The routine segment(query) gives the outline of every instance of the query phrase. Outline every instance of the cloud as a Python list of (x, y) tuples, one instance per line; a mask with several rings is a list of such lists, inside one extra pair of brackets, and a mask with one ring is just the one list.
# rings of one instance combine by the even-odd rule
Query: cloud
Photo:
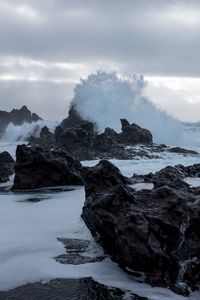
[[(35, 102), (36, 87), (42, 94), (42, 101), (39, 110), (45, 109), (43, 102), (48, 104), (48, 100), (51, 96), (49, 91), (65, 99), (65, 94), (72, 95), (72, 86), (81, 78), (98, 69), (113, 70), (131, 73), (137, 72), (149, 77), (161, 77), (196, 78), (200, 77), (200, 63), (199, 59), (200, 37), (200, 0), (171, 0), (167, 1), (155, 0), (84, 0), (42, 0), (0, 0), (0, 98), (3, 106), (7, 105), (6, 100), (10, 99), (9, 106), (14, 106), (15, 103), (20, 103), (27, 93), (30, 105)], [(187, 90), (183, 90), (186, 103), (198, 92), (194, 86), (193, 91), (186, 97)], [(174, 92), (172, 87), (168, 89), (175, 95), (176, 100), (179, 104), (181, 95)], [(14, 92), (7, 88), (10, 84), (16, 91), (14, 101)], [(56, 111), (53, 116), (60, 118), (61, 114)], [(159, 87), (160, 95), (164, 94)], [(20, 85), (22, 91), (18, 90)], [(21, 98), (17, 98), (20, 93)], [(50, 112), (51, 117), (54, 112)]]

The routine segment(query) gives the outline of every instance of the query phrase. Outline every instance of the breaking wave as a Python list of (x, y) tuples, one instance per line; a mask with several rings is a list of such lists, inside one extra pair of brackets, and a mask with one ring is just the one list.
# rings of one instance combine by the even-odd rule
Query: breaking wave
[(58, 124), (55, 122), (51, 121), (39, 120), (40, 121), (29, 123), (24, 123), (21, 125), (15, 125), (12, 123), (10, 123), (6, 129), (4, 134), (1, 139), (1, 141), (6, 142), (24, 142), (32, 135), (36, 137), (40, 135), (39, 134), (41, 130), (42, 127), (46, 126), (53, 132), (55, 128)]
[(143, 95), (143, 92), (147, 83), (142, 75), (122, 76), (117, 75), (115, 72), (109, 73), (99, 71), (95, 74), (91, 74), (85, 79), (81, 79), (80, 83), (76, 85), (74, 92), (75, 94), (72, 103), (83, 117), (89, 120), (96, 122), (98, 128), (101, 133), (106, 127), (111, 127), (120, 132), (120, 118), (126, 118), (129, 122), (137, 124), (148, 129), (152, 132), (155, 142), (160, 143), (166, 143), (170, 145), (178, 145), (181, 138), (182, 128), (182, 124), (166, 113), (157, 108), (148, 98)]

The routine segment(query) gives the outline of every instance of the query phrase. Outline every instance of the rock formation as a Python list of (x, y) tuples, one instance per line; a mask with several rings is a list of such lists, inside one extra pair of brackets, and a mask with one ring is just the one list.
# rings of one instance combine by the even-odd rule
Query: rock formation
[(39, 147), (28, 147), (25, 145), (18, 145), (16, 153), (15, 176), (13, 190), (22, 190), (39, 188), (44, 187), (58, 186), (69, 185), (82, 185), (83, 183), (81, 175), (81, 169), (82, 167), (80, 163), (74, 160), (64, 152), (54, 150), (52, 151), (46, 151)]
[[(149, 190), (145, 189), (137, 191), (130, 187), (127, 183), (127, 179), (109, 162), (101, 161), (97, 166), (90, 168), (84, 168), (83, 173), (85, 182), (86, 200), (83, 208), (82, 217), (88, 227), (95, 238), (111, 256), (113, 260), (119, 263), (124, 269), (133, 274), (145, 274), (145, 281), (155, 286), (169, 287), (176, 292), (184, 295), (188, 295), (190, 289), (195, 290), (200, 283), (200, 208), (200, 189), (191, 187), (182, 179), (186, 176), (200, 176), (200, 165), (196, 165), (187, 167), (180, 166), (172, 167), (168, 167), (154, 174), (143, 177), (143, 179), (154, 183), (153, 189)], [(135, 175), (131, 180), (136, 179)], [(142, 180), (141, 176), (138, 180)]]

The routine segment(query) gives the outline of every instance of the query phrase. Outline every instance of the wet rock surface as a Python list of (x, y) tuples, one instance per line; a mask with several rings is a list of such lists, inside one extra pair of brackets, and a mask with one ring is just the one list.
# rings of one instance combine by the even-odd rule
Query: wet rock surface
[(50, 151), (46, 150), (46, 151), (39, 147), (29, 147), (25, 145), (18, 145), (16, 152), (15, 177), (14, 181), (13, 190), (21, 190), (34, 189), (44, 187), (58, 186), (69, 185), (82, 185), (83, 183), (81, 175), (81, 170), (82, 166), (79, 162), (74, 160), (63, 151)]
[[(73, 105), (69, 111), (69, 116), (61, 122), (59, 126), (57, 126), (54, 133), (51, 133), (46, 126), (41, 131), (39, 137), (30, 136), (29, 140), (29, 144), (34, 146), (36, 145), (44, 147), (48, 149), (53, 148), (64, 149), (69, 155), (78, 160), (107, 159), (115, 158), (117, 159), (156, 158), (160, 158), (160, 153), (165, 152), (171, 152), (182, 155), (194, 155), (199, 154), (193, 150), (189, 150), (178, 147), (171, 148), (161, 144), (162, 145), (153, 144), (153, 138), (150, 131), (135, 124), (131, 124), (125, 119), (120, 119), (122, 131), (118, 133), (111, 128), (105, 128), (104, 133), (98, 133), (95, 124), (82, 118)], [(138, 149), (137, 145), (141, 145)]]
[(56, 261), (63, 264), (70, 264), (77, 265), (94, 262), (101, 261), (106, 257), (101, 255), (91, 256), (89, 256), (89, 247), (91, 244), (91, 242), (87, 240), (78, 239), (62, 238), (58, 238), (58, 242), (59, 241), (64, 244), (66, 252), (66, 254), (63, 254), (56, 257), (55, 258)]
[[(190, 187), (183, 179), (186, 175), (200, 176), (200, 165), (195, 165), (187, 167), (180, 166), (172, 167), (167, 167), (160, 171), (146, 176), (138, 176), (137, 181), (146, 180), (146, 182), (153, 182), (154, 186), (151, 190), (141, 190), (137, 191), (121, 180), (121, 173), (115, 172), (114, 178), (109, 175), (105, 178), (102, 174), (101, 161), (96, 167), (88, 168), (84, 168), (84, 174), (86, 198), (82, 213), (82, 217), (88, 227), (95, 238), (111, 256), (113, 260), (117, 262), (126, 270), (145, 273), (145, 281), (155, 286), (170, 287), (173, 291), (185, 295), (189, 295), (190, 289), (195, 290), (200, 283), (199, 279), (200, 253), (199, 247), (200, 243), (200, 193), (199, 189)], [(107, 168), (112, 173), (113, 166), (107, 161)], [(132, 179), (136, 179), (135, 175)]]
[(130, 300), (149, 300), (146, 298), (137, 296), (121, 289), (113, 288), (104, 285), (97, 282), (91, 278), (84, 278), (80, 279), (56, 279), (46, 283), (39, 282), (31, 283), (21, 286), (9, 291), (4, 291), (0, 292), (0, 300), (109, 300), (121, 300), (125, 299)]
[(35, 122), (42, 119), (37, 115), (38, 114), (32, 113), (25, 105), (21, 107), (23, 108), (17, 109), (13, 109), (12, 111), (8, 112), (4, 111), (0, 111), (0, 137), (3, 135), (7, 127), (10, 123), (13, 123), (15, 125), (21, 125), (25, 122), (30, 123)]
[(8, 181), (10, 176), (14, 173), (14, 160), (10, 154), (6, 151), (0, 153), (0, 183), (3, 183)]

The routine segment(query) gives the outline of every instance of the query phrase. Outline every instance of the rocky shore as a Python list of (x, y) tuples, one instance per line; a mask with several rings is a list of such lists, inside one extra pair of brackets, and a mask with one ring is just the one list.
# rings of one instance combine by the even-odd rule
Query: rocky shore
[[(113, 260), (119, 263), (122, 268), (128, 272), (144, 278), (144, 281), (156, 286), (167, 287), (178, 293), (185, 295), (189, 295), (190, 291), (198, 289), (200, 282), (199, 270), (200, 266), (200, 253), (199, 249), (200, 239), (199, 223), (200, 209), (200, 189), (189, 186), (183, 179), (185, 176), (195, 177), (200, 177), (200, 165), (168, 167), (154, 174), (150, 174), (143, 176), (135, 176), (127, 180), (120, 172), (117, 168), (107, 161), (100, 161), (97, 166), (90, 168), (85, 167), (83, 171), (85, 183), (86, 196), (86, 200), (83, 208), (82, 217), (95, 239), (102, 245), (106, 252), (110, 254)], [(153, 183), (153, 188), (136, 191), (133, 185), (129, 185), (141, 181)]]
[(166, 152), (175, 153), (183, 155), (199, 155), (196, 151), (185, 149), (178, 147), (171, 147), (161, 144), (161, 145), (153, 143), (153, 138), (150, 131), (135, 124), (131, 124), (125, 119), (121, 119), (121, 132), (117, 133), (113, 128), (105, 128), (104, 133), (98, 133), (95, 123), (83, 119), (79, 114), (74, 106), (71, 106), (68, 117), (61, 122), (59, 126), (57, 126), (54, 133), (50, 132), (46, 126), (42, 128), (39, 137), (31, 136), (29, 139), (29, 145), (33, 146), (37, 145), (46, 149), (57, 148), (65, 151), (76, 160), (112, 159), (112, 158), (125, 160), (139, 158), (161, 158), (160, 154)]

